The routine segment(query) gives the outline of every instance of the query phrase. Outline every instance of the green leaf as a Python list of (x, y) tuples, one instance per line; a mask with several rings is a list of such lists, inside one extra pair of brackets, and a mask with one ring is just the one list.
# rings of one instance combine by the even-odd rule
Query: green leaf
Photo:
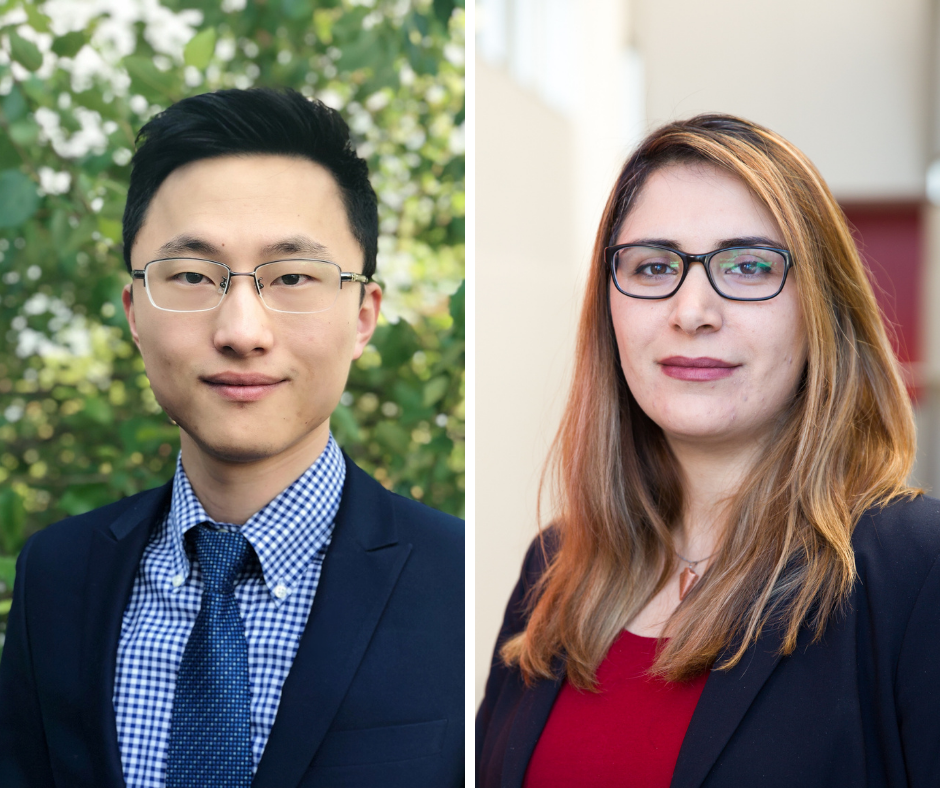
[(456, 5), (454, 0), (433, 0), (433, 10), (438, 19), (446, 26)]
[(294, 20), (311, 19), (313, 12), (313, 3), (309, 0), (281, 0), (281, 4), (283, 12), (288, 18)]
[(377, 425), (374, 433), (377, 440), (394, 453), (401, 455), (405, 455), (409, 449), (410, 439), (409, 433), (398, 425), (388, 421), (382, 421)]
[(29, 146), (37, 140), (39, 132), (39, 125), (30, 117), (26, 117), (10, 125), (9, 130), (9, 137), (16, 143), (21, 146)]
[(80, 31), (73, 31), (55, 39), (52, 45), (52, 51), (57, 55), (61, 57), (74, 58), (86, 43), (86, 38), (84, 32)]
[(27, 97), (33, 101), (36, 105), (50, 107), (54, 106), (54, 94), (47, 82), (32, 74), (27, 80), (21, 83), (21, 87)]
[(437, 377), (433, 378), (424, 385), (422, 401), (424, 407), (429, 407), (437, 403), (444, 395), (447, 391), (450, 383), (450, 376), (442, 375)]
[(0, 556), (0, 582), (5, 584), (8, 590), (13, 588), (15, 578), (15, 572), (16, 558), (13, 556)]
[(103, 117), (107, 117), (111, 110), (111, 105), (105, 102), (100, 90), (89, 90), (73, 94), (73, 100), (79, 105), (99, 112)]
[(138, 56), (128, 56), (122, 61), (137, 89), (146, 94), (152, 95), (156, 93), (174, 100), (177, 84), (172, 73), (160, 71), (150, 59)]
[(111, 405), (105, 400), (99, 397), (91, 397), (85, 400), (83, 412), (93, 421), (101, 425), (109, 425), (113, 420), (114, 415)]
[(7, 120), (11, 123), (18, 121), (26, 115), (28, 108), (24, 97), (18, 86), (14, 84), (11, 89), (9, 94), (3, 98), (1, 106), (3, 113)]
[(8, 135), (4, 133), (0, 129), (0, 170), (14, 168), (18, 166), (21, 162), (20, 156), (13, 144)]
[(120, 242), (122, 238), (122, 223), (120, 220), (110, 219), (103, 216), (99, 216), (97, 222), (98, 229), (102, 236), (109, 238), (116, 242)]
[(24, 540), (23, 532), (26, 521), (26, 513), (21, 496), (10, 488), (0, 491), (0, 545), (6, 553), (14, 553), (20, 548)]
[(66, 513), (73, 516), (85, 513), (113, 501), (113, 496), (106, 484), (86, 484), (84, 485), (74, 485), (67, 490), (58, 501), (58, 506)]
[(357, 441), (361, 439), (360, 431), (352, 411), (347, 407), (341, 404), (336, 407), (330, 418), (331, 429), (338, 435), (337, 439), (344, 442), (349, 441)]
[(33, 216), (39, 206), (40, 200), (35, 183), (27, 176), (18, 170), (10, 169), (0, 172), (0, 228), (6, 228), (17, 227)]
[(414, 330), (404, 319), (387, 327), (375, 338), (374, 343), (382, 358), (383, 366), (387, 368), (393, 368), (398, 367), (408, 362), (420, 347)]
[(186, 45), (184, 49), (184, 60), (186, 64), (202, 70), (207, 67), (214, 53), (217, 39), (217, 33), (215, 27), (209, 27), (196, 34)]
[(47, 15), (40, 11), (35, 3), (28, 0), (22, 6), (25, 10), (30, 27), (38, 32), (47, 33), (50, 31), (50, 19)]
[(8, 33), (12, 58), (30, 71), (36, 71), (42, 66), (43, 60), (42, 54), (38, 48), (34, 43), (23, 38), (13, 30), (8, 30)]
[(465, 279), (450, 299), (449, 308), (449, 312), (454, 322), (453, 327), (455, 337), (463, 339), (465, 335)]

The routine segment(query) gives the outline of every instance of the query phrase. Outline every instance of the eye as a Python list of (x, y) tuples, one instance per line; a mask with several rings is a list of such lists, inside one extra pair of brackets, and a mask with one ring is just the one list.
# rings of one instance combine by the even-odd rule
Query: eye
[(176, 274), (171, 278), (180, 284), (189, 285), (214, 284), (206, 275), (193, 271), (185, 271)]
[(297, 287), (302, 285), (317, 282), (316, 278), (308, 274), (294, 273), (281, 275), (272, 281), (272, 286), (276, 286)]
[(675, 275), (678, 271), (677, 266), (669, 262), (649, 261), (638, 266), (635, 271), (635, 275), (655, 277)]
[(721, 272), (726, 275), (731, 275), (751, 278), (765, 276), (773, 271), (773, 265), (764, 260), (750, 257), (738, 259), (732, 262), (726, 262), (721, 265)]

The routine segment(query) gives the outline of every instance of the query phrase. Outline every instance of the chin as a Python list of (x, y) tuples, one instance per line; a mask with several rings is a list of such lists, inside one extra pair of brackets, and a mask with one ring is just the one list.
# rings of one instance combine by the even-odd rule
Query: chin
[(213, 440), (206, 440), (204, 436), (195, 435), (189, 432), (191, 438), (205, 455), (210, 456), (221, 462), (236, 464), (252, 463), (263, 460), (281, 453), (283, 447), (257, 441), (252, 442), (246, 441), (239, 442), (221, 439)]
[(271, 440), (272, 435), (252, 434), (237, 434), (221, 425), (222, 429), (209, 431), (193, 427), (187, 420), (171, 416), (179, 424), (180, 428), (198, 447), (200, 452), (220, 462), (239, 464), (257, 462), (279, 454), (286, 448), (286, 444)]

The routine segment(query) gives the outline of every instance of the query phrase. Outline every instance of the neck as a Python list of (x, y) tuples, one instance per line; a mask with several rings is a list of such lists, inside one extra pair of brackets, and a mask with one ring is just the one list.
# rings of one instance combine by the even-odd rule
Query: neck
[(670, 440), (670, 445), (679, 463), (684, 481), (684, 505), (682, 531), (677, 540), (676, 550), (687, 559), (697, 561), (712, 555), (719, 549), (726, 524), (727, 505), (740, 489), (741, 480), (748, 478), (761, 452), (760, 445), (716, 446)]
[(198, 443), (185, 431), (181, 429), (182, 464), (195, 494), (208, 515), (217, 522), (242, 525), (304, 473), (325, 449), (329, 436), (328, 421), (322, 428), (307, 436), (301, 441), (274, 455), (250, 461), (233, 461), (214, 454)]

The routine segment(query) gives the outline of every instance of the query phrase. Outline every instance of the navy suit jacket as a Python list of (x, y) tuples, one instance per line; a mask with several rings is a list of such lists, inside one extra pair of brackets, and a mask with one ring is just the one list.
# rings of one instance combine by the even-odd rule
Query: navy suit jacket
[[(767, 631), (732, 670), (710, 672), (681, 747), (671, 784), (672, 788), (864, 788), (926, 788), (940, 783), (940, 501), (922, 497), (869, 511), (860, 519), (853, 536), (858, 577), (845, 610), (830, 623), (821, 642), (813, 643), (810, 631), (802, 631), (795, 653), (780, 657), (780, 632)], [(562, 679), (525, 686), (517, 669), (509, 669), (495, 658), (477, 721), (478, 785), (482, 788), (520, 788), (530, 759), (562, 684)], [(499, 642), (525, 626), (524, 593), (545, 569), (546, 557), (534, 544), (509, 604)], [(557, 661), (557, 674), (563, 677), (563, 661)]]
[[(315, 600), (291, 670), (285, 682), (277, 715), (252, 788), (287, 788), (393, 786), (439, 788), (464, 784), (464, 543), (463, 522), (386, 491), (346, 457), (346, 478), (332, 541), (326, 555)], [(20, 555), (0, 674), (0, 785), (4, 788), (120, 788), (124, 786), (112, 699), (117, 649), (123, 616), (145, 544), (169, 506), (170, 484), (53, 525), (31, 538)]]

